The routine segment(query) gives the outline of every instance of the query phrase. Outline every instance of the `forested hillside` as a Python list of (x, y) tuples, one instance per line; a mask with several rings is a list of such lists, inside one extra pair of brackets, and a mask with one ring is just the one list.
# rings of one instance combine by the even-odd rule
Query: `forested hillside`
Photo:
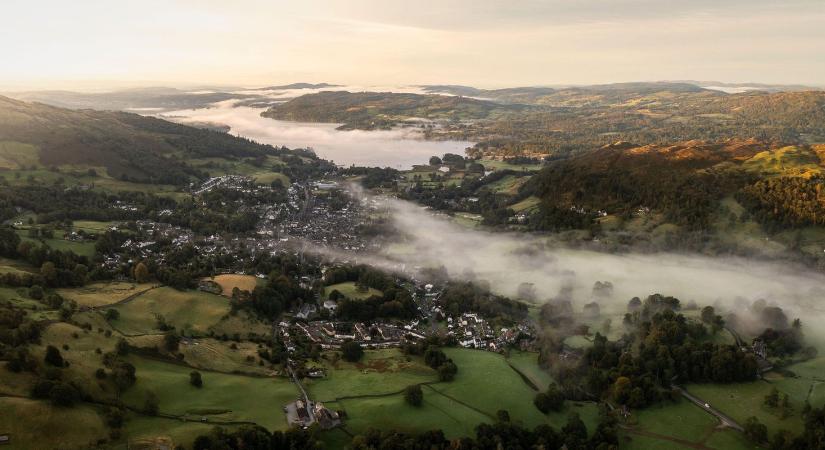
[(267, 155), (278, 155), (290, 151), (260, 144), (224, 133), (185, 126), (154, 118), (121, 112), (64, 109), (36, 103), (27, 103), (0, 96), (0, 141), (4, 147), (4, 158), (9, 169), (64, 166), (104, 167), (110, 177), (131, 181), (174, 184), (185, 183), (194, 177), (204, 175), (186, 163), (189, 158), (219, 157), (224, 158), (261, 157)]
[(388, 128), (406, 120), (415, 118), (424, 119), (453, 121), (485, 118), (494, 113), (512, 109), (515, 107), (500, 105), (492, 102), (457, 96), (428, 95), (382, 92), (364, 92), (328, 91), (315, 94), (307, 94), (280, 105), (275, 105), (261, 115), (274, 119), (313, 122), (342, 123), (344, 129), (377, 129)]

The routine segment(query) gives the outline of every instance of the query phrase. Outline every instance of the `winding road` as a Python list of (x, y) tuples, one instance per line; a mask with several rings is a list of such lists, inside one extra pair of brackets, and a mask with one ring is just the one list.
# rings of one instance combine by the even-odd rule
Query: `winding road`
[(672, 387), (678, 390), (682, 396), (698, 406), (703, 410), (717, 417), (725, 426), (738, 430), (736, 431), (744, 432), (744, 428), (733, 419), (711, 406), (706, 402), (691, 394), (682, 388), (674, 385)]

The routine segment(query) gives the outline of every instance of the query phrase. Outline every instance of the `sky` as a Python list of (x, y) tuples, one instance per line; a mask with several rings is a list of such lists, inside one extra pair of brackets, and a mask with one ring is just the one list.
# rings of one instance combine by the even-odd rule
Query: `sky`
[(350, 84), (463, 84), (481, 87), (604, 83), (628, 81), (689, 80), (825, 85), (825, 0), (419, 0), (414, 2), (390, 0), (158, 0), (124, 1), (98, 0), (1, 0), (0, 89), (57, 88), (94, 89), (144, 85), (197, 86), (212, 85), (255, 86), (305, 81)]

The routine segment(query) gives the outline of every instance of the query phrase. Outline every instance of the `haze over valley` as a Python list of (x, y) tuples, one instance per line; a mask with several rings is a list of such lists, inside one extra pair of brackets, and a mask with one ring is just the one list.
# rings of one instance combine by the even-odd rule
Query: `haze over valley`
[(0, 73), (0, 446), (12, 449), (215, 450), (470, 450), (825, 449), (825, 71), (825, 10), (821, 1), (592, 0), (444, 1), (309, 0), (300, 2), (155, 0), (127, 2), (4, 2), (0, 35), (6, 63)]

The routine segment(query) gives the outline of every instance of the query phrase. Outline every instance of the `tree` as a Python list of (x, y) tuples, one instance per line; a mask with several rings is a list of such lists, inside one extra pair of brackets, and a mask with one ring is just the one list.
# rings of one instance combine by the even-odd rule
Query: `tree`
[(629, 398), (632, 387), (631, 380), (627, 377), (621, 376), (616, 379), (613, 385), (613, 395), (616, 402), (623, 405), (627, 403)]
[(34, 285), (29, 288), (28, 292), (28, 296), (32, 299), (36, 300), (40, 300), (43, 299), (44, 293), (43, 288), (38, 285)]
[(568, 418), (567, 422), (562, 429), (565, 439), (565, 444), (569, 448), (583, 448), (587, 438), (587, 430), (586, 426), (580, 417), (578, 413), (572, 413)]
[(168, 332), (164, 337), (164, 348), (170, 352), (174, 352), (178, 350), (181, 338), (174, 332)]
[(359, 343), (351, 340), (349, 340), (341, 346), (342, 355), (345, 360), (351, 362), (357, 362), (362, 358), (363, 354), (363, 349)]
[(772, 408), (776, 408), (779, 403), (779, 393), (776, 387), (773, 387), (769, 394), (766, 395), (764, 399), (764, 404)]
[(404, 397), (406, 402), (411, 405), (417, 407), (421, 405), (423, 400), (423, 392), (420, 385), (409, 385), (405, 390)]
[(545, 414), (549, 413), (550, 409), (550, 402), (548, 397), (546, 393), (540, 391), (534, 398), (534, 404), (538, 410)]
[(71, 385), (63, 382), (59, 382), (54, 384), (49, 393), (49, 398), (54, 405), (64, 407), (70, 407), (80, 400), (81, 396), (79, 391)]
[(554, 411), (559, 411), (563, 408), (565, 399), (563, 393), (555, 383), (551, 383), (548, 387), (546, 394), (548, 398), (549, 404), (550, 409)]
[(46, 363), (56, 367), (64, 367), (64, 360), (58, 348), (51, 345), (49, 345), (46, 350), (45, 358), (44, 359)]
[(105, 319), (108, 321), (113, 321), (118, 319), (120, 315), (119, 311), (115, 309), (111, 308), (110, 308), (106, 310), (105, 315)]
[(143, 412), (149, 415), (156, 416), (159, 411), (159, 400), (156, 394), (150, 391), (146, 395), (143, 408)]
[(136, 369), (132, 364), (124, 361), (118, 361), (112, 370), (111, 377), (119, 391), (122, 392), (132, 386), (136, 381)]
[(41, 265), (40, 273), (43, 278), (48, 286), (55, 286), (57, 282), (57, 270), (54, 263), (47, 261)]
[(451, 361), (453, 360), (449, 360), (438, 367), (439, 379), (442, 381), (452, 381), (455, 377), (458, 370), (457, 366)]
[(139, 262), (136, 266), (134, 270), (134, 274), (135, 280), (139, 283), (143, 283), (148, 281), (149, 275), (149, 271), (147, 266), (143, 262)]
[(760, 423), (758, 419), (752, 416), (747, 419), (744, 426), (744, 431), (746, 436), (753, 441), (758, 443), (762, 443), (767, 441), (768, 437), (767, 428), (764, 424)]
[(425, 364), (434, 369), (436, 369), (446, 362), (447, 360), (446, 354), (441, 350), (433, 346), (429, 346), (424, 354), (424, 358)]
[(707, 306), (702, 309), (701, 314), (701, 320), (706, 324), (711, 324), (714, 320), (716, 315), (713, 306)]
[(429, 164), (434, 166), (443, 164), (442, 163), (442, 159), (437, 156), (431, 156), (429, 160)]
[(511, 419), (508, 411), (503, 409), (497, 411), (496, 414), (497, 421), (501, 423), (509, 423)]
[(200, 389), (203, 385), (202, 377), (199, 371), (193, 371), (191, 372), (190, 373), (190, 384), (195, 387)]

